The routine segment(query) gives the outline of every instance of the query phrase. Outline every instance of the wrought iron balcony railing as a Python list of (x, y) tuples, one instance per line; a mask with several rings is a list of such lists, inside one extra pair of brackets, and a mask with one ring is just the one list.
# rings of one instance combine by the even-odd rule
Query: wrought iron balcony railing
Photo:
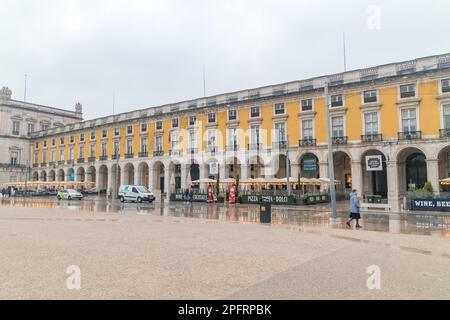
[(134, 158), (134, 154), (132, 153), (127, 153), (124, 155), (125, 159), (130, 159)]
[(81, 163), (80, 164), (85, 162), (85, 158), (79, 158), (77, 161), (77, 163)]
[(450, 138), (450, 129), (441, 129), (440, 132), (440, 137), (443, 138)]
[(237, 144), (235, 145), (227, 145), (226, 147), (226, 151), (238, 151), (239, 147)]
[(206, 152), (211, 153), (216, 153), (217, 151), (217, 147), (215, 146), (209, 146), (206, 148)]
[(40, 167), (41, 166), (43, 168), (47, 167), (47, 163), (43, 163), (45, 162), (41, 163)]
[(366, 135), (362, 135), (361, 137), (361, 140), (363, 143), (378, 142), (382, 141), (382, 134), (370, 134)]
[(248, 144), (248, 150), (253, 151), (258, 151), (262, 149), (262, 144), (258, 143), (251, 143), (253, 144)]
[(187, 151), (188, 154), (193, 154), (198, 153), (198, 148), (188, 148)]
[(33, 166), (33, 168), (38, 168), (39, 167), (39, 163), (34, 163)]
[(113, 154), (111, 157), (112, 160), (116, 160), (120, 159), (120, 155), (118, 154)]
[(65, 165), (65, 161), (64, 160), (60, 160), (59, 162), (58, 160), (58, 165)]
[(332, 144), (335, 145), (343, 145), (347, 144), (348, 139), (347, 136), (344, 136), (340, 137), (334, 137), (330, 138), (332, 139)]
[(410, 131), (406, 132), (399, 132), (398, 135), (398, 139), (401, 140), (414, 140), (421, 139), (421, 131)]
[(153, 154), (155, 157), (163, 156), (164, 155), (164, 151), (162, 150), (155, 150)]
[(49, 166), (54, 168), (56, 165), (57, 164), (53, 161), (49, 163)]
[(287, 141), (277, 141), (272, 143), (272, 148), (275, 149), (283, 149), (287, 148)]
[(95, 162), (96, 161), (96, 157), (89, 157), (88, 160), (90, 162)]
[(316, 139), (312, 139), (313, 138), (309, 139), (305, 139), (299, 140), (299, 147), (312, 147), (316, 146)]
[(148, 152), (140, 152), (138, 156), (141, 158), (145, 158), (148, 157)]
[(99, 156), (99, 160), (102, 161), (106, 161), (107, 160), (107, 156)]
[(181, 155), (181, 151), (178, 149), (173, 149), (169, 150), (169, 155), (174, 156), (179, 156)]

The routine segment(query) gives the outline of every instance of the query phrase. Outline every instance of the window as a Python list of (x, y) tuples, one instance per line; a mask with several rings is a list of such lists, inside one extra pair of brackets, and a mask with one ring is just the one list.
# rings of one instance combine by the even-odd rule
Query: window
[(53, 150), (55, 149), (51, 150), (51, 158), (50, 162), (54, 163), (55, 161), (55, 150)]
[(443, 129), (449, 130), (450, 128), (450, 105), (444, 105), (443, 108)]
[(258, 107), (252, 107), (250, 112), (250, 116), (253, 118), (256, 118), (260, 116), (260, 108)]
[(171, 132), (171, 150), (174, 151), (178, 151), (179, 149), (179, 135), (178, 131), (175, 131)]
[(276, 115), (285, 114), (285, 104), (283, 103), (278, 103), (280, 104), (275, 104), (275, 113)]
[(41, 130), (43, 131), (47, 131), (49, 127), (49, 125), (47, 124), (41, 124)]
[(335, 138), (339, 138), (344, 137), (344, 120), (343, 116), (335, 116), (337, 117), (332, 117), (332, 137)]
[(46, 148), (47, 146), (47, 141), (46, 139), (43, 143), (43, 147)]
[(55, 146), (56, 142), (57, 141), (53, 138), (51, 142), (52, 146)]
[(15, 135), (19, 135), (20, 133), (20, 122), (18, 121), (13, 121), (12, 126), (12, 134)]
[(74, 136), (72, 136), (74, 135), (70, 136), (70, 143), (73, 144), (74, 142)]
[(214, 129), (211, 129), (207, 130), (207, 146), (209, 150), (214, 150), (216, 146), (216, 130)]
[(376, 112), (372, 112), (370, 113), (366, 113), (364, 114), (365, 128), (365, 135), (377, 135), (378, 133), (378, 113)]
[(196, 132), (194, 131), (190, 131), (189, 134), (189, 147), (192, 151), (193, 150), (197, 148), (197, 139)]
[(302, 136), (303, 140), (309, 140), (313, 139), (313, 120), (311, 119), (307, 119), (309, 120), (303, 120), (302, 123)]
[(155, 150), (158, 152), (162, 152), (163, 148), (162, 141), (162, 136), (157, 136), (155, 142)]
[(39, 148), (39, 144), (37, 141), (35, 144), (35, 148), (38, 149)]
[(34, 163), (37, 164), (38, 162), (38, 158), (39, 154), (38, 151), (35, 151), (34, 154)]
[(216, 121), (216, 114), (214, 113), (209, 113), (208, 116), (208, 123), (215, 123)]
[(102, 157), (106, 157), (107, 155), (107, 145), (106, 143), (102, 143), (101, 152)]
[(142, 123), (141, 126), (141, 133), (146, 133), (147, 131), (147, 123)]
[(312, 99), (306, 99), (301, 101), (301, 110), (304, 111), (311, 111), (313, 110)]
[(227, 131), (227, 136), (228, 146), (237, 146), (237, 128), (228, 128)]
[(275, 123), (275, 136), (274, 138), (275, 142), (282, 143), (286, 141), (286, 127), (285, 123)]
[(95, 143), (91, 143), (90, 146), (90, 153), (89, 157), (91, 158), (95, 158)]
[(133, 126), (132, 125), (128, 125), (127, 128), (127, 134), (132, 134), (133, 132)]
[(73, 161), (74, 159), (74, 149), (72, 146), (69, 150), (69, 161)]
[(35, 127), (34, 123), (28, 123), (27, 128), (27, 135), (30, 136), (31, 136), (31, 134), (35, 131)]
[(163, 126), (162, 121), (157, 121), (156, 124), (156, 130), (162, 130)]
[(120, 152), (120, 146), (119, 141), (114, 141), (113, 149), (113, 153), (114, 155), (118, 155)]
[(407, 85), (401, 85), (400, 88), (400, 97), (403, 98), (415, 97), (415, 84), (409, 84)]
[(237, 111), (235, 110), (229, 110), (228, 113), (228, 120), (231, 121), (237, 120)]
[(197, 122), (196, 116), (190, 116), (189, 119), (189, 125), (191, 126), (195, 126), (196, 124), (196, 120)]
[(178, 118), (174, 118), (173, 120), (172, 118), (172, 128), (178, 128), (179, 124), (179, 120)]
[(375, 90), (364, 91), (364, 103), (370, 103), (377, 102), (377, 91)]
[(95, 131), (91, 131), (90, 134), (90, 138), (91, 140), (95, 140), (96, 138), (96, 136)]
[(404, 133), (416, 132), (417, 130), (416, 113), (416, 109), (414, 108), (410, 108), (408, 109), (404, 109), (401, 111), (402, 131)]
[(83, 145), (79, 147), (79, 159), (84, 159), (85, 155), (85, 148)]
[(342, 95), (334, 95), (332, 96), (331, 97), (331, 107), (342, 107), (343, 105), (343, 99)]
[(255, 146), (258, 146), (260, 143), (260, 126), (258, 125), (252, 125), (250, 129), (250, 143)]
[(441, 81), (442, 93), (446, 93), (450, 92), (450, 79), (445, 79)]
[(46, 163), (47, 161), (47, 152), (48, 151), (44, 150), (43, 155), (43, 163)]
[(114, 136), (116, 136), (116, 137), (120, 135), (120, 128), (114, 128)]
[(127, 154), (133, 154), (133, 141), (132, 139), (128, 139), (127, 142)]
[(17, 151), (11, 151), (10, 158), (10, 163), (12, 166), (16, 166), (18, 163), (18, 159), (19, 155)]
[(85, 140), (85, 135), (86, 134), (82, 133), (80, 135), (80, 142), (84, 142)]
[(141, 151), (142, 153), (146, 153), (148, 151), (147, 144), (147, 138), (141, 138)]
[(65, 143), (65, 139), (66, 138), (62, 137), (60, 139), (60, 145), (64, 145)]
[(64, 148), (60, 148), (59, 157), (60, 161), (64, 161), (64, 157), (65, 159), (64, 154)]
[(102, 138), (107, 138), (107, 130), (102, 130)]

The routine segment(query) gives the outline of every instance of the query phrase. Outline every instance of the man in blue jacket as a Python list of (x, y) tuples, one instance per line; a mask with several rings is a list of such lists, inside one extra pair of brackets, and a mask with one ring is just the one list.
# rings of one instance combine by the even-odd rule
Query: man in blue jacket
[(353, 190), (350, 194), (350, 218), (346, 223), (348, 227), (351, 227), (351, 221), (355, 219), (356, 221), (356, 227), (357, 229), (362, 228), (362, 227), (359, 223), (360, 218), (361, 220), (360, 211), (360, 201), (357, 194), (357, 190)]

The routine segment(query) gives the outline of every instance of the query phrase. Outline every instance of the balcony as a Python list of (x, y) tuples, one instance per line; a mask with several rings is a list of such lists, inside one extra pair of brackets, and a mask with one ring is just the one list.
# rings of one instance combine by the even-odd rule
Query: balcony
[(361, 140), (363, 143), (380, 142), (382, 141), (382, 134), (369, 134), (367, 135), (361, 135)]
[(251, 143), (253, 144), (248, 144), (248, 150), (253, 151), (258, 151), (262, 149), (262, 144), (258, 143)]
[(68, 160), (67, 163), (69, 165), (74, 165), (74, 160)]
[(60, 160), (59, 162), (58, 160), (58, 165), (65, 165), (65, 161), (64, 160)]
[(148, 152), (141, 152), (137, 155), (141, 158), (147, 158), (148, 156)]
[(401, 140), (416, 140), (421, 139), (421, 131), (411, 131), (407, 132), (399, 132), (398, 135), (398, 139)]
[(77, 160), (78, 161), (76, 162), (81, 164), (85, 162), (85, 158), (80, 158)]
[(100, 156), (99, 159), (101, 161), (106, 161), (107, 160), (107, 156)]
[(334, 137), (330, 138), (332, 139), (332, 144), (335, 145), (346, 145), (348, 140), (347, 136), (343, 136), (341, 137)]
[(440, 132), (440, 137), (443, 138), (450, 138), (450, 129), (441, 129)]
[(307, 139), (299, 140), (299, 147), (312, 147), (316, 146), (316, 139), (309, 138), (305, 138)]
[(172, 156), (179, 156), (181, 155), (181, 151), (178, 149), (173, 149), (169, 150), (169, 155)]
[(188, 148), (187, 151), (188, 154), (193, 154), (198, 153), (198, 148)]
[(39, 165), (43, 168), (46, 168), (47, 167), (47, 163), (43, 163), (45, 162), (41, 163), (41, 165)]
[(57, 164), (53, 161), (49, 163), (49, 166), (54, 168), (56, 165)]
[(33, 166), (33, 168), (38, 168), (39, 167), (39, 163), (34, 163)]
[(124, 155), (125, 159), (130, 159), (134, 158), (134, 154), (132, 153), (127, 153)]
[(113, 154), (111, 157), (112, 160), (116, 160), (120, 159), (120, 154)]
[(236, 143), (235, 145), (227, 145), (226, 147), (226, 151), (233, 152), (234, 152), (238, 151), (239, 147)]
[(7, 163), (0, 163), (0, 168), (17, 169), (27, 169), (26, 165), (17, 164)]
[(96, 157), (89, 157), (88, 160), (88, 162), (95, 162), (96, 161)]
[(156, 152), (155, 150), (153, 154), (154, 156), (155, 157), (159, 157), (164, 156), (164, 151), (162, 150), (156, 150)]
[(275, 141), (277, 142), (273, 142), (272, 147), (274, 149), (286, 149), (287, 147), (287, 141)]

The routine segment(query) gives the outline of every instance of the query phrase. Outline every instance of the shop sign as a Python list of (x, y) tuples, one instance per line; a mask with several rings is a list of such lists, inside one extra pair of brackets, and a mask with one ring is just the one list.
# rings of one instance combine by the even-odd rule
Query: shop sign
[(383, 171), (383, 165), (382, 156), (380, 155), (376, 155), (374, 156), (367, 156), (366, 159), (366, 167), (367, 171)]

